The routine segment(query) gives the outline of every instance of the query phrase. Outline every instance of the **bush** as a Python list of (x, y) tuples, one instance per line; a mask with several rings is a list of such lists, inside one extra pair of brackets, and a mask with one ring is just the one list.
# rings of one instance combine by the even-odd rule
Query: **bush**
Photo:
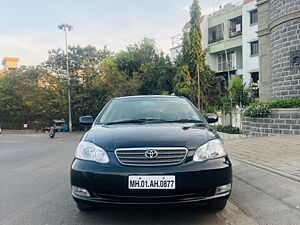
[(270, 108), (300, 108), (300, 100), (296, 99), (288, 99), (286, 100), (277, 100), (269, 103)]
[(216, 128), (214, 129), (220, 132), (231, 134), (239, 134), (240, 132), (239, 133), (239, 128), (231, 126), (232, 125), (225, 126), (221, 125), (217, 125), (212, 127)]
[(280, 100), (276, 100), (271, 102), (265, 102), (253, 103), (249, 105), (251, 106), (255, 106), (268, 105), (271, 109), (276, 108), (300, 108), (300, 100), (298, 99), (284, 99)]
[(270, 114), (271, 110), (269, 105), (267, 104), (256, 104), (246, 108), (246, 110), (244, 112), (244, 116), (249, 117), (264, 117)]

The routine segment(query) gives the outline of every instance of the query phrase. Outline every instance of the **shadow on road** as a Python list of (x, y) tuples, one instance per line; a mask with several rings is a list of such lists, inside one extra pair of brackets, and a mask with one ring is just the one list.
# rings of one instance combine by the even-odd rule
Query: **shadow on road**
[(83, 212), (77, 211), (77, 215), (80, 219), (89, 223), (93, 223), (99, 221), (104, 224), (170, 224), (207, 224), (211, 223), (216, 224), (225, 224), (224, 221), (221, 221), (221, 216), (219, 217), (216, 212), (206, 210), (202, 207), (198, 206), (128, 206), (122, 206), (118, 207), (100, 208), (94, 211), (88, 212)]

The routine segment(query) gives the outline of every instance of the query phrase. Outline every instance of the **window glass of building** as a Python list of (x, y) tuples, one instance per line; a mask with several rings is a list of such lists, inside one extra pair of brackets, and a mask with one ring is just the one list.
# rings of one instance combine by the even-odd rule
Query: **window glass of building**
[(209, 43), (213, 43), (218, 41), (223, 40), (223, 24), (218, 24), (220, 25), (217, 25), (208, 29), (208, 31)]
[(242, 34), (242, 16), (240, 16), (235, 18), (234, 18), (230, 20), (230, 28), (229, 35), (230, 37), (234, 37)]
[(256, 24), (258, 21), (258, 13), (257, 9), (250, 11), (250, 24)]
[(259, 49), (258, 46), (258, 41), (255, 41), (250, 43), (251, 47), (251, 56), (259, 55), (258, 54)]

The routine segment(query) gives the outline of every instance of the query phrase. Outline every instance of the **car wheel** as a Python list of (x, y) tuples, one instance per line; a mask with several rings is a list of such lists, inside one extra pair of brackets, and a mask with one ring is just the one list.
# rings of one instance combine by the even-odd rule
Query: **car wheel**
[(219, 211), (224, 209), (225, 208), (227, 203), (227, 199), (225, 200), (223, 199), (221, 200), (210, 202), (207, 204), (208, 209), (213, 210)]
[(88, 203), (82, 202), (76, 202), (77, 206), (77, 208), (81, 211), (91, 211), (95, 209), (95, 206), (92, 205)]

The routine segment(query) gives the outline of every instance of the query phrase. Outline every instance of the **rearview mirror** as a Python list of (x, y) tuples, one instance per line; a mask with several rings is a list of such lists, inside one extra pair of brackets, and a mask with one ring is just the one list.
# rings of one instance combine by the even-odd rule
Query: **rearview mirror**
[(214, 113), (208, 113), (206, 116), (207, 122), (210, 123), (216, 123), (218, 120), (218, 116)]
[(91, 116), (83, 116), (79, 118), (79, 120), (80, 124), (85, 125), (92, 125), (93, 121), (93, 117)]

